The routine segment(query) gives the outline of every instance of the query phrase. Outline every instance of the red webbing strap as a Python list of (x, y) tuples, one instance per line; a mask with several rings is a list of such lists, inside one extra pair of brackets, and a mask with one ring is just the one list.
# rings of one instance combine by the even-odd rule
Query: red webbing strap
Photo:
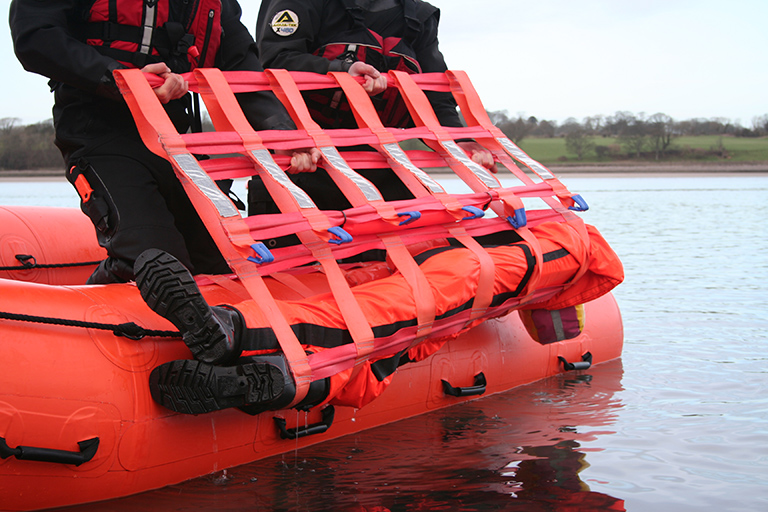
[[(313, 231), (305, 231), (297, 233), (298, 237), (324, 269), (329, 286), (355, 344), (358, 354), (357, 365), (361, 365), (368, 357), (373, 348), (373, 332), (329, 247), (327, 240), (322, 238), (316, 231), (325, 230), (332, 225), (327, 217), (312, 204), (303, 208), (297, 200), (295, 191), (289, 196), (283, 191), (284, 200), (290, 197), (293, 201), (286, 201), (287, 211), (300, 211), (313, 227)], [(264, 157), (259, 158), (255, 157), (256, 150), (266, 152), (257, 134), (248, 123), (224, 77), (219, 70), (196, 70), (201, 93), (214, 123), (239, 134), (247, 151), (257, 165), (262, 165)], [(273, 179), (273, 174), (267, 172), (268, 179)]]
[[(250, 71), (225, 71), (224, 75), (232, 90), (236, 93), (263, 91), (271, 91), (271, 83), (264, 72)], [(301, 91), (333, 88), (337, 87), (337, 83), (326, 75), (318, 74), (313, 72), (291, 71), (291, 75)], [(194, 72), (188, 72), (180, 75), (188, 82), (190, 92), (199, 92), (199, 85)], [(157, 75), (149, 75), (148, 80), (153, 88), (159, 87), (165, 81)], [(360, 77), (355, 79), (362, 83), (364, 78)], [(449, 91), (446, 85), (445, 92)]]
[(227, 275), (210, 274), (198, 278), (198, 284), (202, 284), (206, 278), (217, 285), (226, 290), (233, 295), (239, 297), (240, 301), (252, 299), (242, 284), (234, 281)]
[(444, 157), (453, 171), (475, 192), (499, 191), (502, 209), (497, 202), (491, 203), (491, 208), (499, 215), (505, 217), (516, 217), (516, 212), (524, 210), (522, 200), (510, 191), (503, 191), (500, 183), (492, 173), (472, 160), (456, 143), (448, 131), (440, 125), (427, 96), (409, 74), (398, 71), (390, 71), (416, 125), (425, 127), (434, 134), (437, 139), (436, 143), (429, 141), (424, 141)]
[[(489, 254), (471, 237), (461, 227), (450, 227), (449, 233), (477, 255), (480, 265), (480, 278), (478, 282), (477, 292), (473, 300), (471, 318), (473, 320), (485, 313), (493, 298), (493, 285), (495, 274), (495, 266)], [(409, 83), (402, 81), (404, 88), (410, 89), (411, 94), (405, 103), (419, 101), (420, 105), (410, 112), (413, 116), (415, 110), (425, 126), (438, 136), (439, 143), (451, 162), (457, 167), (456, 171), (464, 174), (473, 182), (482, 181), (475, 172), (467, 168), (466, 162), (460, 161), (452, 156), (449, 150), (442, 144), (446, 141), (453, 143), (453, 139), (440, 125), (427, 98), (414, 82)], [(419, 274), (423, 277), (423, 272), (416, 266), (417, 273), (409, 267), (408, 259), (412, 260), (412, 257), (407, 258), (401, 253), (401, 264), (405, 266), (400, 272), (407, 278), (406, 272), (414, 272), (409, 283), (414, 292), (419, 318), (419, 329), (431, 331), (435, 316), (434, 295), (430, 304), (431, 310), (422, 309), (426, 293), (423, 289), (423, 285), (418, 279)], [(377, 135), (381, 133), (381, 139), (384, 144), (388, 140), (384, 137), (391, 136), (381, 124), (373, 120), (371, 115), (362, 110), (355, 113), (359, 122), (366, 123)], [(352, 93), (361, 107), (371, 102), (367, 96), (363, 98), (360, 92), (362, 88), (353, 86), (349, 81), (339, 76), (339, 83), (345, 91), (349, 90), (348, 99)], [(413, 92), (412, 85), (423, 95), (423, 101)], [(478, 190), (487, 191), (489, 187), (485, 184), (478, 184)], [(413, 344), (415, 344), (423, 338), (419, 335)], [(454, 205), (451, 210), (458, 211)], [(496, 180), (496, 186), (501, 186)], [(430, 287), (429, 294), (433, 294)], [(397, 245), (393, 242), (393, 248)], [(430, 285), (427, 281), (426, 286)], [(421, 294), (420, 298), (417, 294)]]
[(263, 279), (254, 268), (256, 266), (250, 264), (248, 268), (241, 264), (240, 268), (234, 269), (249, 293), (254, 299), (237, 304), (237, 308), (247, 320), (249, 308), (258, 308), (267, 320), (276, 337), (282, 351), (286, 359), (296, 385), (296, 394), (289, 407), (296, 405), (306, 396), (313, 378), (307, 355), (283, 314)]
[[(400, 147), (395, 138), (383, 125), (368, 95), (357, 80), (346, 72), (334, 72), (330, 74), (343, 90), (356, 118), (358, 125), (369, 129), (376, 135), (380, 143), (374, 147), (387, 158), (392, 168), (417, 198), (432, 195), (439, 199), (446, 207), (446, 209), (458, 218), (464, 218), (462, 206), (454, 197), (447, 194), (444, 189), (423, 171), (414, 166)], [(417, 344), (428, 336), (432, 329), (436, 313), (436, 306), (433, 291), (428, 281), (399, 236), (395, 235), (385, 235), (380, 237), (392, 261), (411, 289), (417, 313), (417, 334), (413, 344)]]
[(395, 266), (411, 289), (416, 308), (418, 325), (416, 335), (411, 345), (414, 346), (428, 337), (432, 330), (436, 314), (436, 303), (432, 287), (421, 269), (405, 246), (401, 238), (395, 235), (382, 235), (380, 237), (384, 243), (388, 254)]
[(258, 135), (253, 129), (243, 113), (232, 90), (229, 86), (222, 72), (217, 69), (196, 69), (195, 74), (198, 81), (198, 87), (212, 121), (217, 130), (236, 132), (241, 139), (247, 156), (255, 166), (271, 195), (282, 212), (300, 212), (307, 220), (315, 231), (325, 232), (331, 225), (327, 218), (315, 205), (309, 196), (292, 182), (274, 161)]
[(189, 197), (230, 268), (239, 276), (253, 300), (243, 304), (253, 303), (263, 310), (273, 329), (290, 364), (297, 390), (294, 402), (298, 403), (307, 393), (311, 380), (311, 370), (305, 353), (256, 269), (256, 265), (245, 259), (252, 250), (250, 246), (256, 242), (249, 236), (247, 226), (232, 203), (199, 166), (196, 159), (187, 150), (183, 139), (177, 132), (155, 94), (141, 71), (137, 69), (116, 70), (116, 81), (135, 119), (143, 140), (153, 152), (169, 160)]
[(390, 76), (397, 87), (417, 127), (425, 127), (437, 138), (437, 145), (430, 141), (424, 141), (433, 147), (447, 162), (452, 170), (475, 192), (485, 191), (502, 187), (495, 177), (486, 169), (472, 161), (466, 154), (454, 141), (450, 134), (440, 124), (426, 95), (407, 73), (398, 71), (389, 71)]
[(346, 72), (331, 72), (330, 74), (345, 94), (359, 127), (370, 129), (376, 136), (379, 142), (374, 148), (389, 160), (392, 168), (415, 197), (421, 197), (428, 194), (428, 190), (432, 184), (431, 178), (419, 169), (415, 172), (393, 157), (387, 150), (387, 146), (398, 143), (396, 139), (383, 125), (380, 120), (377, 112), (368, 95), (356, 79)]
[[(448, 70), (446, 74), (450, 84), (452, 93), (458, 104), (469, 126), (479, 126), (488, 131), (492, 138), (483, 140), (482, 144), (496, 149), (492, 152), (501, 160), (508, 160), (510, 156), (522, 164), (551, 186), (554, 193), (565, 207), (575, 206), (573, 195), (551, 171), (541, 164), (530, 157), (516, 145), (497, 127), (492, 123), (475, 89), (466, 73), (462, 71)], [(519, 171), (513, 162), (501, 161), (524, 183), (532, 183), (527, 176)]]
[[(550, 186), (560, 202), (556, 202), (547, 197), (541, 197), (553, 210), (561, 215), (563, 220), (574, 228), (584, 242), (585, 254), (580, 259), (582, 264), (578, 272), (565, 288), (570, 286), (577, 281), (587, 271), (589, 264), (589, 236), (583, 221), (572, 212), (565, 210), (562, 206), (569, 207), (574, 205), (573, 195), (551, 171), (538, 162), (531, 158), (510, 140), (490, 120), (477, 92), (466, 73), (462, 71), (447, 71), (446, 75), (451, 87), (451, 91), (467, 121), (470, 125), (474, 124), (482, 127), (490, 132), (494, 139), (483, 139), (483, 144), (493, 143), (532, 171)], [(513, 171), (518, 168), (511, 161), (508, 167)], [(500, 155), (500, 159), (504, 164), (504, 155)], [(530, 179), (524, 180), (527, 184)]]
[(581, 218), (576, 217), (575, 219), (567, 221), (566, 224), (572, 227), (582, 241), (582, 254), (578, 255), (572, 255), (582, 262), (580, 267), (576, 274), (563, 287), (563, 291), (576, 283), (588, 271), (590, 264), (590, 259), (589, 255), (591, 242), (585, 223)]
[(458, 241), (475, 254), (478, 259), (480, 268), (480, 274), (478, 279), (477, 290), (473, 302), (469, 323), (484, 315), (493, 300), (493, 296), (495, 279), (495, 264), (492, 258), (488, 253), (475, 239), (470, 236), (463, 229), (454, 229), (450, 229), (450, 234)]
[[(589, 259), (586, 255), (589, 249), (589, 237), (583, 222), (573, 213), (561, 207), (569, 207), (574, 205), (573, 195), (558, 178), (545, 167), (531, 158), (503, 134), (490, 120), (475, 89), (466, 73), (462, 71), (447, 71), (446, 75), (449, 81), (453, 95), (460, 107), (468, 123), (478, 125), (488, 130), (494, 137), (493, 142), (532, 171), (550, 186), (560, 202), (551, 201), (549, 197), (542, 198), (552, 209), (560, 214), (563, 220), (574, 228), (584, 243), (586, 254), (581, 257), (582, 264), (578, 272), (566, 287), (572, 285), (586, 272), (589, 265)], [(513, 162), (509, 170), (517, 169)], [(490, 139), (486, 139), (481, 143), (488, 144)], [(503, 156), (500, 158), (504, 164)]]
[(339, 158), (327, 148), (335, 149), (330, 138), (311, 117), (298, 88), (288, 71), (280, 69), (268, 69), (266, 73), (272, 85), (274, 93), (284, 105), (299, 128), (305, 130), (313, 139), (317, 147), (321, 150), (329, 173), (344, 194), (353, 206), (358, 206), (372, 201), (383, 200), (377, 189), (370, 182), (350, 169), (339, 155)]
[(251, 244), (255, 243), (248, 235), (248, 230), (237, 209), (230, 200), (204, 171), (194, 156), (188, 151), (182, 136), (178, 134), (157, 97), (148, 83), (143, 72), (136, 69), (122, 69), (115, 73), (116, 81), (135, 120), (143, 141), (150, 150), (169, 161), (196, 209), (225, 259), (229, 261), (246, 258), (252, 254)]
[(325, 273), (333, 296), (355, 345), (357, 355), (355, 363), (355, 374), (368, 359), (374, 347), (374, 335), (371, 327), (351, 289), (328, 244), (314, 233), (305, 231), (297, 234), (302, 242), (311, 252), (313, 256), (321, 265)]
[(268, 276), (294, 291), (303, 298), (307, 298), (318, 294), (310, 288), (294, 275), (286, 272), (272, 272)]
[(280, 69), (269, 69), (265, 71), (271, 82), (275, 95), (281, 100), (299, 128), (305, 130), (313, 139), (316, 145), (323, 155), (326, 164), (324, 167), (331, 177), (353, 206), (371, 204), (379, 213), (382, 218), (394, 224), (398, 224), (401, 220), (390, 205), (386, 203), (380, 193), (373, 184), (351, 168), (333, 144), (332, 140), (312, 118), (297, 85), (288, 71)]
[[(486, 192), (496, 195), (501, 201), (503, 209), (498, 208), (495, 201), (491, 203), (491, 208), (499, 215), (505, 217), (514, 217), (516, 211), (523, 208), (522, 200), (514, 194), (511, 190), (502, 188), (497, 179), (488, 171), (472, 161), (454, 142), (452, 147), (448, 145), (448, 141), (453, 142), (449, 134), (439, 123), (425, 94), (409, 74), (397, 71), (389, 71), (403, 98), (416, 125), (426, 127), (437, 137), (438, 145), (434, 148), (444, 154), (452, 169), (476, 192)], [(529, 287), (529, 295), (533, 293), (536, 283), (541, 276), (542, 262), (542, 255), (539, 243), (526, 226), (516, 227), (516, 232), (528, 243), (535, 255), (536, 263)]]
[(406, 153), (402, 150), (393, 134), (382, 124), (377, 112), (370, 98), (358, 81), (346, 72), (331, 72), (330, 75), (334, 78), (345, 94), (359, 126), (370, 129), (378, 139), (380, 143), (374, 148), (386, 158), (391, 167), (417, 198), (429, 193), (443, 204), (450, 213), (459, 220), (466, 216), (460, 203), (451, 195), (446, 193), (443, 187), (412, 162)]

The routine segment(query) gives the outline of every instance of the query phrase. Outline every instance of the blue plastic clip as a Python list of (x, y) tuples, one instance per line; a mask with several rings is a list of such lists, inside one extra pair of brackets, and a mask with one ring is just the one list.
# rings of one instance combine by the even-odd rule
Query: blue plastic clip
[(470, 213), (471, 215), (463, 218), (460, 220), (469, 220), (484, 217), (485, 213), (482, 209), (470, 205), (462, 207), (462, 211), (463, 210)]
[(404, 220), (399, 223), (400, 226), (405, 225), (417, 220), (421, 217), (421, 213), (417, 211), (409, 211), (396, 214), (400, 217), (404, 216), (408, 216), (408, 218)]
[(576, 204), (576, 206), (569, 207), (570, 210), (582, 212), (587, 210), (590, 208), (586, 202), (580, 195), (576, 194), (571, 197)]
[(514, 228), (518, 229), (525, 226), (527, 223), (527, 217), (526, 212), (524, 208), (520, 208), (515, 210), (514, 216), (508, 216), (507, 219)]
[(256, 252), (256, 257), (252, 256), (247, 258), (248, 260), (258, 264), (269, 263), (273, 262), (275, 260), (274, 256), (265, 245), (261, 242), (257, 242), (250, 247)]
[(329, 242), (339, 245), (343, 243), (350, 242), (353, 240), (353, 237), (342, 228), (339, 226), (332, 226), (328, 231), (332, 234), (338, 238), (329, 238)]

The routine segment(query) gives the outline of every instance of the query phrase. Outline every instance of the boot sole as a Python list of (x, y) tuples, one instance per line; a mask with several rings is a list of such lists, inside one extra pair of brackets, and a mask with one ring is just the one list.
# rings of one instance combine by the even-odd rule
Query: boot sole
[(229, 357), (226, 341), (226, 335), (213, 317), (211, 308), (202, 296), (194, 279), (186, 267), (165, 251), (150, 249), (140, 255), (135, 264), (136, 283), (145, 302), (153, 311), (167, 319), (182, 332), (184, 341), (196, 359), (210, 363), (218, 362)]
[(194, 360), (179, 360), (160, 365), (151, 372), (149, 381), (151, 396), (159, 404), (173, 411), (185, 414), (199, 414), (252, 404), (269, 404), (282, 394), (284, 389), (284, 376), (282, 371), (274, 365), (261, 362), (248, 363), (226, 367), (216, 366)]

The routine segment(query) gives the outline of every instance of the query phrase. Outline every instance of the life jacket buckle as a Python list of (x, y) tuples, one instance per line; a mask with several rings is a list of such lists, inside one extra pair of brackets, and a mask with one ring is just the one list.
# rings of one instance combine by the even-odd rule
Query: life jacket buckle
[(109, 46), (111, 42), (115, 40), (113, 36), (113, 22), (104, 22), (102, 26), (102, 40), (105, 46)]

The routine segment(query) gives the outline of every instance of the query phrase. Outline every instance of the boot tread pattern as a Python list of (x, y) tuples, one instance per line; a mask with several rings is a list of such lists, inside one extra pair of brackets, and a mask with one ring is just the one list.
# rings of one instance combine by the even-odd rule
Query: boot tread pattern
[(226, 356), (226, 334), (212, 317), (212, 312), (202, 296), (193, 277), (184, 265), (171, 255), (163, 251), (150, 249), (146, 251), (136, 260), (136, 282), (142, 297), (151, 309), (171, 322), (181, 331), (185, 343), (197, 359), (208, 362), (217, 362)]
[(194, 360), (179, 360), (163, 364), (153, 370), (150, 376), (150, 390), (154, 400), (168, 409), (185, 414), (198, 414), (251, 404), (266, 404), (273, 401), (282, 394), (284, 386), (284, 377), (282, 371), (274, 365), (261, 362), (253, 362), (227, 367), (216, 366)]

